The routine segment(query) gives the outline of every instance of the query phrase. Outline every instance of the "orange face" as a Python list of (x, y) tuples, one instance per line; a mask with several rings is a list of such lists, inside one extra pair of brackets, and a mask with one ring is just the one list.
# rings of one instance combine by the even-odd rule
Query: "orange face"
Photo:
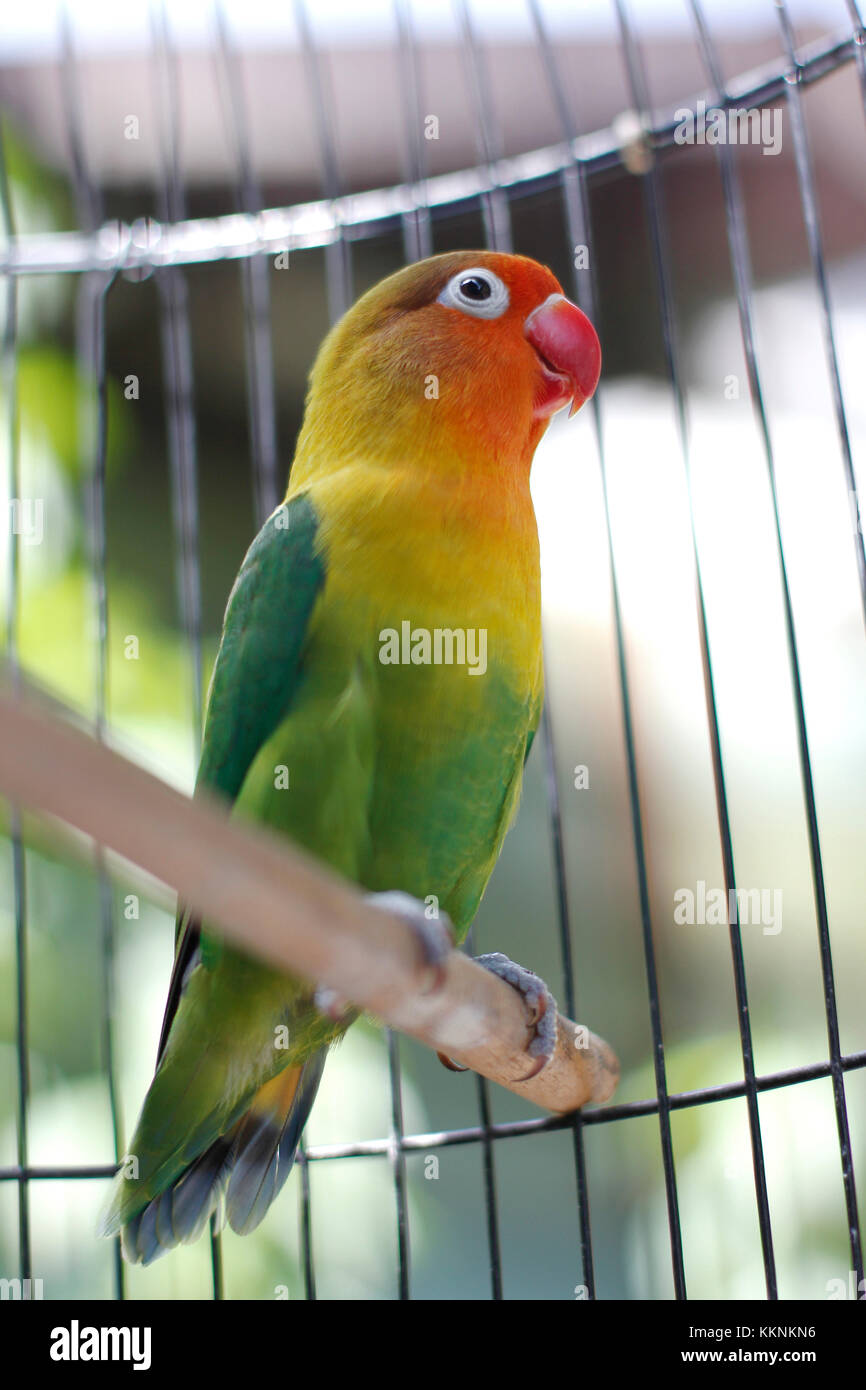
[(368, 291), (331, 332), (313, 374), (311, 404), (320, 389), (327, 394), (331, 410), (343, 407), (356, 429), (384, 431), (389, 425), (402, 439), (403, 448), (411, 439), (471, 459), (529, 459), (551, 415), (570, 402), (573, 412), (593, 394), (600, 374), (601, 354), (597, 333), (581, 310), (567, 300), (551, 270), (526, 257), (485, 251), (443, 254), (405, 268)]
[[(484, 252), (472, 266), (461, 265), (449, 276), (436, 300), (438, 305), (490, 326), (485, 340), (494, 346), (498, 337), (511, 357), (511, 374), (516, 378), (529, 376), (534, 382), (533, 417), (546, 418), (571, 401), (573, 414), (593, 393), (599, 378), (601, 362), (600, 342), (591, 323), (579, 308), (567, 300), (558, 281), (548, 269), (529, 258)], [(470, 344), (478, 341), (478, 328), (458, 329), (452, 318), (447, 325)], [(526, 353), (525, 344), (532, 348), (533, 358)]]

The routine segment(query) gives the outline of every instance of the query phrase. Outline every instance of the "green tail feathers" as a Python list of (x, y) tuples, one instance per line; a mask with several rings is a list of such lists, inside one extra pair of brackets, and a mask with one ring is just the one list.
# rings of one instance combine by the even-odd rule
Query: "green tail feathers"
[(221, 1225), (224, 1216), (233, 1231), (245, 1235), (259, 1224), (290, 1174), (297, 1146), (317, 1092), (328, 1049), (324, 1047), (300, 1065), (290, 1066), (260, 1088), (239, 1117), (231, 1117), (224, 1132), (213, 1134), (216, 1115), (167, 1157), (159, 1147), (166, 1125), (155, 1134), (146, 1105), (130, 1153), (116, 1176), (112, 1197), (101, 1222), (99, 1234), (109, 1237), (121, 1233), (124, 1256), (132, 1263), (149, 1264), (178, 1244), (196, 1241), (215, 1212)]

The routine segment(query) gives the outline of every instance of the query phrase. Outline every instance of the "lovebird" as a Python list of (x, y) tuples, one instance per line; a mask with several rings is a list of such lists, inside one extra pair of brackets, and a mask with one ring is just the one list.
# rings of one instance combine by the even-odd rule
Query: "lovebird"
[[(593, 326), (546, 267), (524, 256), (474, 251), (439, 255), (403, 268), (365, 293), (326, 336), (314, 364), (286, 497), (251, 543), (229, 598), (210, 687), (197, 786), (229, 803), (231, 815), (268, 825), (356, 883), (382, 908), (405, 918), (432, 963), (468, 932), (514, 814), (543, 699), (539, 545), (528, 481), (533, 454), (554, 412), (589, 400), (599, 379), (602, 352)], [(287, 1178), (330, 1048), (358, 1014), (310, 982), (284, 974), (233, 949), (192, 912), (179, 907), (174, 962), (154, 1077), (101, 1224), (102, 1235), (121, 1233), (125, 1257), (144, 1264), (201, 1234), (213, 1212), (240, 1234), (256, 1228)], [(556, 1007), (539, 977), (497, 954), (479, 958), (522, 992), (532, 1012), (538, 1068), (555, 1045)]]

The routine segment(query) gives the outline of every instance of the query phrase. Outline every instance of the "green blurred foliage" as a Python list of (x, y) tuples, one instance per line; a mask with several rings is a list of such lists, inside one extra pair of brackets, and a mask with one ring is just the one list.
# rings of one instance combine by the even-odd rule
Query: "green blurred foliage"
[[(71, 355), (52, 344), (40, 343), (22, 349), (18, 358), (17, 395), (22, 436), (42, 441), (69, 478), (80, 482), (82, 465), (77, 429), (78, 413), (91, 402), (94, 388), (92, 383), (83, 382)], [(134, 427), (134, 417), (123, 406), (123, 385), (110, 378), (107, 384), (107, 406), (108, 416), (106, 469), (109, 476), (120, 470), (129, 455)]]
[(20, 130), (7, 116), (0, 112), (2, 127), (3, 158), (11, 196), (15, 224), (17, 232), (56, 230), (70, 225), (72, 216), (72, 202), (66, 179), (41, 161)]

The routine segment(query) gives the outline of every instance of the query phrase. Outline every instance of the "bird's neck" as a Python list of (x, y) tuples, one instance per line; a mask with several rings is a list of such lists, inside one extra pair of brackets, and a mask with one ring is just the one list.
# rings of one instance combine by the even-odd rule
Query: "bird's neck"
[(528, 421), (509, 399), (475, 403), (471, 395), (457, 400), (424, 397), (422, 388), (410, 391), (405, 383), (376, 390), (336, 393), (326, 401), (314, 396), (309, 402), (292, 469), (292, 481), (294, 488), (337, 469), (359, 464), (403, 474), (409, 471), (430, 479), (431, 490), (439, 483), (457, 492), (467, 506), (482, 505), (492, 511), (520, 509), (528, 497), (529, 475), (533, 455), (547, 421)]

